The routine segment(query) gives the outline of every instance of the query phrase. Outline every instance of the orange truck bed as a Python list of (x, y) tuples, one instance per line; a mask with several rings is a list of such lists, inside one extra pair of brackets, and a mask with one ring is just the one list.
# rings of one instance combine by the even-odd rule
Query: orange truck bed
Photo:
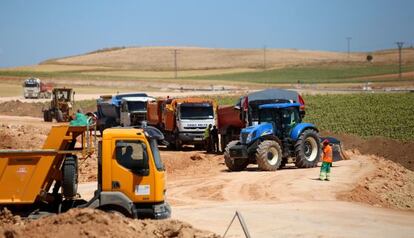
[[(29, 204), (33, 203), (38, 199), (46, 195), (55, 180), (59, 180), (61, 175), (60, 169), (65, 155), (83, 152), (86, 147), (87, 141), (85, 140), (87, 131), (87, 127), (78, 126), (74, 127), (65, 125), (53, 126), (44, 144), (43, 149), (37, 150), (0, 150), (0, 205), (5, 204)], [(81, 148), (75, 148), (76, 141), (81, 143)]]

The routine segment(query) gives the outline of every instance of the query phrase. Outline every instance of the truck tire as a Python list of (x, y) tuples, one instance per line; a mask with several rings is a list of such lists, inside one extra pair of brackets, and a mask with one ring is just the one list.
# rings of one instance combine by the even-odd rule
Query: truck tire
[(228, 136), (224, 134), (225, 135), (221, 135), (220, 140), (221, 151), (225, 151), (227, 145), (229, 141)]
[(62, 188), (63, 196), (66, 198), (71, 198), (75, 197), (77, 193), (78, 183), (78, 168), (77, 157), (75, 156), (67, 156), (64, 161), (62, 167)]
[(175, 150), (180, 151), (182, 150), (183, 144), (181, 140), (177, 139), (176, 139), (174, 143), (175, 145), (174, 146)]
[(58, 109), (56, 112), (56, 121), (59, 122), (63, 122), (64, 121), (63, 116), (63, 115), (62, 111)]
[(43, 111), (43, 116), (44, 122), (48, 122), (48, 111)]
[(316, 166), (320, 159), (321, 153), (321, 147), (319, 141), (319, 135), (315, 130), (311, 129), (306, 129), (299, 137), (299, 138), (295, 144), (295, 151), (296, 159), (295, 163), (296, 167), (301, 168), (311, 168)]
[(278, 169), (281, 165), (282, 159), (282, 150), (278, 142), (271, 140), (265, 140), (259, 144), (256, 154), (256, 161), (258, 165), (259, 169), (263, 170), (264, 171), (274, 171)]
[(46, 122), (52, 122), (53, 118), (52, 117), (51, 111), (49, 110), (47, 110), (43, 112), (44, 120)]
[(225, 164), (230, 171), (241, 171), (245, 169), (248, 165), (249, 164), (249, 160), (247, 159), (237, 159), (231, 158), (230, 153), (230, 148), (238, 144), (240, 142), (238, 141), (232, 141), (228, 143), (224, 151), (224, 156)]

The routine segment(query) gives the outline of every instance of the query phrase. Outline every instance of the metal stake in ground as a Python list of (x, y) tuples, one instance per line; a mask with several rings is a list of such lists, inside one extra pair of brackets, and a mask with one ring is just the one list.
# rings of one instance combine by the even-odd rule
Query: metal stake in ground
[(241, 214), (237, 211), (236, 210), (235, 214), (232, 219), (223, 236), (223, 238), (225, 237), (235, 218), (237, 217), (240, 223), (246, 238), (250, 238), (251, 237), (247, 228), (247, 226)]

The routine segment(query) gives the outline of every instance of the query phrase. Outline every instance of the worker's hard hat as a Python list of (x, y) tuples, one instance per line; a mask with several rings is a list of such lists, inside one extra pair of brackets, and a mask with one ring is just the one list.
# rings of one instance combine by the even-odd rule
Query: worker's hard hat
[(322, 144), (324, 145), (328, 145), (329, 144), (329, 140), (328, 139), (324, 139), (326, 140), (323, 140)]

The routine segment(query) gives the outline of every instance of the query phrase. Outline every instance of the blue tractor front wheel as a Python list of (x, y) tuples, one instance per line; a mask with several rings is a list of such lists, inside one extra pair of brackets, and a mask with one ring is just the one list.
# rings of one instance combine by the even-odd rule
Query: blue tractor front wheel
[(260, 143), (257, 149), (256, 156), (256, 161), (260, 170), (267, 171), (273, 171), (277, 170), (281, 166), (282, 160), (282, 150), (278, 142), (273, 140), (264, 140), (264, 141)]
[(248, 158), (235, 158), (231, 157), (230, 152), (230, 148), (239, 144), (240, 144), (240, 141), (232, 141), (227, 144), (227, 145), (224, 152), (224, 156), (225, 164), (230, 171), (241, 171), (245, 169), (248, 166), (249, 162)]

